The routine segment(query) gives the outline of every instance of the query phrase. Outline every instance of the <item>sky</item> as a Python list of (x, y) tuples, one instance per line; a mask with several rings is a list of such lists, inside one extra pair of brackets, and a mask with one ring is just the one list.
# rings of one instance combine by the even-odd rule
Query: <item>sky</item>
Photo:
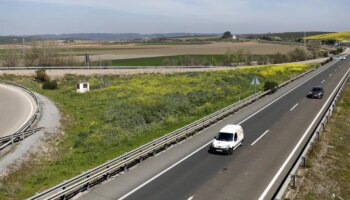
[(167, 33), (178, 32), (199, 33), (221, 33), (227, 31), (234, 33), (259, 33), (305, 31), (350, 31), (350, 0), (345, 0), (0, 0), (0, 35), (23, 35), (77, 33)]

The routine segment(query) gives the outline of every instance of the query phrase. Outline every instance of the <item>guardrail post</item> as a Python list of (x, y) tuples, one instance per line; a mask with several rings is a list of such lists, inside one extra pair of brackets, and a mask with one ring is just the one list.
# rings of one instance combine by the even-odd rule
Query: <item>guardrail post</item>
[(104, 179), (107, 180), (108, 180), (110, 176), (109, 173), (107, 173), (104, 175)]
[(87, 191), (90, 187), (90, 183), (87, 183), (86, 185), (86, 189)]
[(124, 172), (127, 172), (127, 164), (124, 164), (124, 168), (123, 166), (124, 169)]
[(306, 156), (302, 156), (301, 158), (303, 162), (303, 165), (302, 165), (305, 169), (306, 165)]
[(320, 138), (320, 131), (316, 131), (317, 139), (318, 141)]
[(33, 136), (35, 132), (34, 131), (34, 130), (32, 126), (32, 122), (30, 122), (29, 126), (30, 124), (30, 129), (31, 129)]
[(143, 162), (142, 161), (142, 156), (140, 156), (139, 159), (139, 163)]
[(291, 175), (291, 185), (292, 183), (291, 187), (294, 188), (295, 188), (296, 184), (296, 175), (292, 174)]
[(11, 141), (12, 146), (14, 143), (14, 136), (12, 134)]

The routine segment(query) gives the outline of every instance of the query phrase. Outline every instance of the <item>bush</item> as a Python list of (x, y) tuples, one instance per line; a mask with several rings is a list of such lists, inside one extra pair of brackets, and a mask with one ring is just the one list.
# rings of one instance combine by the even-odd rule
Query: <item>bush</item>
[(330, 51), (330, 54), (337, 55), (343, 52), (343, 49), (344, 48), (340, 47), (335, 50)]
[(36, 71), (36, 75), (35, 79), (38, 81), (43, 82), (49, 81), (50, 79), (51, 78), (47, 75), (45, 70), (43, 69), (38, 70)]
[(278, 83), (273, 81), (266, 81), (264, 85), (264, 91), (272, 90), (271, 91), (271, 93), (273, 93), (277, 91), (278, 87)]
[(58, 84), (56, 80), (51, 80), (53, 81), (47, 80), (43, 83), (43, 84), (42, 88), (45, 89), (50, 90), (54, 90), (58, 88)]
[(306, 49), (300, 48), (299, 47), (294, 50), (289, 52), (288, 55), (290, 59), (291, 62), (302, 61), (307, 60), (310, 56), (308, 55), (308, 51), (304, 50)]

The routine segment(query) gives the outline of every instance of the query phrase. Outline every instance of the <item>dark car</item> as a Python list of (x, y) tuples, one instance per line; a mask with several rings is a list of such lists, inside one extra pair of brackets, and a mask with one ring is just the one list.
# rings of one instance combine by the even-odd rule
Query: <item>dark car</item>
[(316, 87), (313, 87), (310, 91), (307, 96), (309, 98), (315, 98), (322, 99), (324, 95), (324, 91), (323, 87), (319, 86), (314, 86)]

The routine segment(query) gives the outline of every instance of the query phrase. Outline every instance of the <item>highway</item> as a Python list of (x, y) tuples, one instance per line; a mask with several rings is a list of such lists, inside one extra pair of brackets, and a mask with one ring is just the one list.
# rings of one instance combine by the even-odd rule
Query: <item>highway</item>
[(14, 86), (7, 85), (3, 84), (0, 84), (0, 137), (7, 136), (12, 134), (22, 127), (30, 118), (35, 112), (37, 108), (35, 101), (30, 95), (21, 89)]
[[(291, 167), (329, 103), (336, 87), (350, 69), (348, 60), (341, 60), (329, 65), (323, 66), (306, 76), (288, 85), (277, 92), (243, 109), (212, 126), (204, 130), (200, 133), (153, 158), (146, 160), (133, 169), (104, 184), (92, 189), (79, 199), (98, 199), (102, 200), (113, 199), (142, 199), (163, 200), (182, 199), (186, 200), (199, 199), (240, 199), (244, 200), (257, 199), (271, 199)], [(237, 149), (231, 156), (212, 154), (208, 153), (209, 146), (212, 139), (223, 126), (230, 124), (241, 124), (245, 133), (245, 140), (243, 146)], [(305, 96), (311, 88), (317, 85), (322, 85), (326, 91), (323, 99), (309, 99)]]

